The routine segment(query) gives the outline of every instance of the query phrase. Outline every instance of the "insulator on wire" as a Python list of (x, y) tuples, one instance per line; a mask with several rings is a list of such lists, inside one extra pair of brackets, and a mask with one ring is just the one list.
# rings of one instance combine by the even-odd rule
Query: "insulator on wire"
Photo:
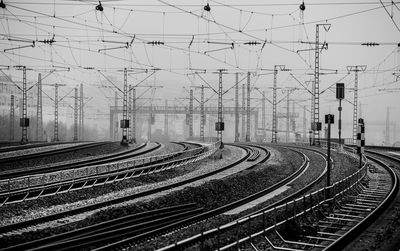
[(147, 44), (156, 45), (164, 45), (164, 42), (160, 41), (149, 41), (151, 42), (147, 42)]
[(3, 2), (3, 0), (1, 0), (0, 5), (1, 8), (5, 9), (6, 7), (6, 6)]
[(210, 12), (211, 9), (208, 2), (204, 7), (204, 10), (208, 12)]
[(250, 42), (246, 42), (243, 44), (248, 45), (257, 45), (262, 43), (255, 41), (248, 41)]
[(304, 2), (304, 1), (300, 4), (299, 8), (302, 12), (303, 11), (306, 9)]
[(101, 1), (99, 1), (99, 3), (96, 7), (95, 9), (98, 11), (103, 11), (104, 9), (101, 3)]
[(363, 43), (360, 45), (367, 46), (372, 46), (370, 47), (374, 46), (378, 46), (379, 44), (380, 43), (370, 42), (365, 42), (367, 43)]

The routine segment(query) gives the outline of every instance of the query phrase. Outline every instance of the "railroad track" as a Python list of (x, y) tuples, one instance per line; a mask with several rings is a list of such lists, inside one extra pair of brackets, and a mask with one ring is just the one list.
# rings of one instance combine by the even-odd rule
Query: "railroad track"
[(10, 164), (10, 163), (29, 160), (42, 158), (59, 154), (71, 152), (84, 149), (95, 147), (107, 144), (110, 142), (89, 142), (91, 143), (86, 143), (73, 146), (59, 149), (55, 149), (34, 153), (30, 153), (28, 154), (9, 157), (4, 158), (0, 158), (0, 164), (4, 164), (5, 163)]
[[(272, 191), (281, 186), (288, 183), (304, 171), (304, 170), (308, 165), (308, 159), (303, 153), (297, 152), (299, 154), (305, 159), (301, 167), (293, 174), (286, 178), (280, 182), (264, 190), (252, 195), (242, 199), (221, 207), (215, 209), (210, 211), (199, 214), (189, 218), (184, 219), (156, 229), (143, 233), (137, 234), (120, 241), (104, 246), (100, 247), (94, 250), (109, 250), (127, 247), (132, 243), (139, 242), (146, 239), (152, 238), (152, 237), (171, 232), (187, 226), (204, 220), (222, 213), (226, 212), (235, 208), (243, 205)], [(249, 149), (248, 155), (247, 159), (252, 156), (257, 155), (256, 151), (266, 151), (266, 149), (262, 147), (253, 145), (240, 146)], [(268, 154), (265, 158), (259, 161), (264, 162), (269, 156)], [(249, 147), (253, 148), (257, 148), (257, 150), (250, 150)], [(250, 169), (254, 166), (252, 166), (247, 169)]]
[[(14, 230), (21, 229), (31, 226), (55, 220), (64, 218), (70, 216), (79, 214), (90, 211), (131, 200), (141, 198), (150, 195), (168, 190), (177, 187), (185, 185), (190, 183), (207, 177), (222, 171), (231, 168), (229, 167), (225, 167), (212, 172), (179, 182), (164, 186), (151, 190), (141, 192), (127, 196), (93, 204), (87, 206), (83, 206), (75, 209), (62, 212), (41, 217), (34, 219), (8, 225), (0, 226), (0, 233), (6, 233)], [(244, 158), (240, 159), (237, 163), (245, 161), (248, 156), (248, 153)], [(181, 162), (183, 160), (176, 160)], [(159, 159), (155, 161), (159, 162)]]
[[(99, 204), (84, 207), (74, 210), (57, 214), (47, 216), (29, 221), (22, 222), (6, 226), (0, 227), (0, 233), (5, 233), (14, 230), (23, 228), (45, 222), (48, 222), (52, 220), (59, 219), (65, 217), (69, 215), (73, 215), (92, 210), (114, 204), (142, 197), (174, 188), (180, 186), (185, 185), (190, 183), (207, 177), (223, 171), (228, 169), (235, 165), (244, 161), (253, 153), (247, 147), (246, 155), (241, 159), (230, 165), (220, 169), (186, 180), (173, 184), (158, 188), (153, 190), (140, 193), (127, 197), (117, 199), (103, 203), (97, 203)], [(172, 224), (172, 221), (169, 221), (168, 224)]]
[[(29, 144), (13, 146), (3, 146), (0, 142), (0, 153), (10, 152), (12, 151), (23, 150), (40, 147), (58, 145), (65, 144), (78, 143), (76, 142), (30, 142)], [(20, 142), (17, 143), (20, 144)], [(79, 143), (81, 143), (80, 141)]]
[[(268, 248), (280, 250), (306, 250), (312, 248), (316, 250), (320, 249), (327, 250), (340, 250), (380, 215), (398, 192), (398, 178), (390, 167), (375, 158), (367, 156), (376, 163), (372, 168), (364, 162), (363, 167), (355, 173), (336, 183), (330, 187), (319, 190), (281, 205), (276, 205), (264, 209), (234, 222), (221, 226), (162, 249), (160, 250), (177, 250), (195, 244), (201, 249), (204, 240), (209, 240), (214, 237), (213, 248), (220, 250), (238, 249), (251, 250), (262, 250)], [(227, 234), (233, 234), (235, 242), (220, 241), (220, 237), (226, 239)], [(369, 179), (365, 180), (367, 171)], [(252, 229), (250, 226), (257, 226)]]
[[(182, 159), (170, 160), (186, 152), (188, 145), (181, 143), (185, 150), (175, 153), (166, 155), (159, 158), (154, 158), (150, 157), (128, 161), (121, 169), (117, 164), (117, 168), (109, 168), (115, 166), (113, 163), (107, 165), (108, 161), (123, 158), (131, 158), (139, 154), (132, 154), (115, 157), (92, 162), (93, 163), (100, 163), (100, 166), (94, 164), (90, 165), (84, 165), (80, 168), (72, 165), (65, 169), (60, 169), (63, 171), (55, 171), (51, 173), (24, 176), (12, 179), (0, 180), (0, 187), (7, 187), (9, 188), (0, 192), (0, 206), (7, 204), (17, 203), (29, 200), (33, 200), (42, 197), (55, 195), (65, 193), (71, 191), (112, 183), (135, 177), (141, 176), (167, 169), (184, 161), (195, 159), (197, 154), (201, 154), (202, 150), (200, 149), (192, 156)], [(161, 147), (161, 144), (157, 143), (155, 147), (142, 151), (140, 154), (145, 154)], [(37, 182), (37, 180), (50, 180), (49, 182), (43, 183)], [(108, 168), (103, 168), (105, 166)]]
[(138, 153), (134, 153), (142, 149), (147, 146), (147, 142), (146, 142), (132, 149), (120, 152), (109, 154), (102, 156), (98, 156), (94, 158), (90, 159), (77, 160), (72, 162), (66, 163), (62, 163), (49, 165), (45, 165), (41, 167), (23, 168), (16, 169), (5, 171), (0, 172), (0, 176), (2, 180), (15, 178), (23, 176), (53, 172), (59, 170), (64, 170), (77, 168), (85, 166), (96, 165), (100, 165), (108, 162), (121, 160), (138, 156), (142, 154), (145, 154), (160, 148), (161, 144), (156, 142), (156, 145), (144, 151)]

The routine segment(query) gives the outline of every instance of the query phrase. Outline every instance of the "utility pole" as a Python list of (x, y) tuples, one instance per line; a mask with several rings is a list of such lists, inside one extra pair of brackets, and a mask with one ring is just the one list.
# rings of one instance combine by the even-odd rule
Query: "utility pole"
[(290, 142), (289, 141), (289, 138), (290, 134), (289, 136), (290, 124), (290, 98), (289, 100), (290, 95), (290, 91), (288, 89), (287, 92), (287, 105), (286, 109), (287, 110), (286, 127), (286, 143)]
[(204, 85), (202, 85), (201, 88), (201, 96), (200, 111), (201, 115), (200, 128), (200, 141), (203, 142), (204, 142), (204, 135), (205, 117), (205, 109), (204, 104), (205, 106), (204, 97)]
[(390, 107), (387, 107), (386, 116), (385, 133), (385, 145), (389, 146), (390, 144), (390, 110), (389, 112)]
[(55, 101), (54, 122), (54, 136), (53, 141), (57, 142), (58, 140), (59, 142), (58, 133), (58, 101), (59, 103), (58, 96), (58, 85), (56, 82), (55, 87), (55, 97), (54, 101)]
[(250, 72), (248, 72), (247, 75), (247, 114), (246, 119), (247, 117), (246, 124), (246, 142), (250, 142)]
[(42, 113), (43, 115), (42, 104), (42, 82), (41, 73), (39, 73), (38, 76), (37, 96), (37, 123), (36, 140), (38, 141), (42, 141), (43, 139), (43, 120)]
[(242, 86), (242, 133), (241, 135), (242, 141), (245, 141), (245, 134), (246, 136), (245, 129), (245, 124), (246, 108), (245, 109), (246, 104), (245, 96), (246, 90), (245, 92), (246, 88), (244, 83)]
[(234, 142), (238, 142), (239, 140), (239, 78), (239, 74), (237, 71), (235, 75), (236, 77), (235, 94), (235, 137)]
[(80, 128), (80, 137), (77, 137), (82, 141), (84, 141), (85, 140), (84, 131), (84, 98), (83, 88), (83, 84), (80, 84)]
[(128, 145), (128, 141), (127, 137), (129, 125), (129, 121), (127, 117), (128, 114), (127, 107), (127, 68), (124, 68), (124, 77), (123, 96), (123, 118), (121, 122), (120, 126), (122, 129), (122, 136), (121, 145), (127, 146)]
[(20, 121), (20, 125), (22, 128), (22, 135), (21, 144), (26, 144), (28, 141), (27, 133), (27, 129), (29, 126), (29, 118), (27, 118), (27, 99), (26, 72), (26, 68), (27, 67), (23, 66), (23, 86), (22, 91), (23, 95), (22, 102), (22, 107), (23, 111), (21, 120)]
[[(130, 84), (128, 87), (128, 119), (130, 123), (131, 123), (132, 120), (132, 87)], [(131, 124), (130, 124), (128, 128), (127, 129), (127, 133), (128, 143), (130, 143), (132, 142), (131, 133)]]
[(193, 136), (193, 91), (194, 90), (190, 89), (189, 98), (189, 138), (192, 138)]
[(277, 141), (277, 80), (278, 66), (281, 71), (289, 71), (289, 69), (287, 69), (286, 70), (285, 65), (274, 65), (274, 69), (273, 70), (274, 74), (273, 93), (273, 110), (272, 129), (272, 143), (276, 143)]
[(14, 141), (14, 128), (15, 112), (15, 104), (14, 95), (11, 95), (10, 110), (10, 141)]
[(76, 87), (73, 89), (75, 90), (74, 103), (74, 134), (73, 141), (78, 141), (78, 88)]
[(119, 93), (115, 92), (114, 105), (114, 109), (115, 113), (114, 111), (115, 116), (114, 121), (114, 131), (113, 140), (115, 141), (117, 140), (118, 128), (118, 94)]
[(353, 111), (353, 144), (355, 144), (357, 139), (358, 119), (358, 114), (357, 110), (358, 102), (358, 72), (362, 71), (363, 72), (366, 70), (367, 66), (365, 65), (357, 65), (353, 66), (346, 66), (347, 70), (349, 73), (353, 71), (355, 73), (354, 86), (354, 92)]
[(262, 126), (263, 134), (262, 132), (263, 138), (264, 141), (266, 138), (266, 104), (265, 91), (263, 91), (262, 94), (263, 98), (262, 96)]
[(304, 104), (303, 109), (303, 141), (306, 141), (307, 139), (307, 126), (306, 113), (307, 115), (306, 111), (306, 107)]
[(220, 149), (224, 148), (224, 146), (222, 140), (222, 132), (224, 129), (224, 125), (222, 113), (222, 94), (223, 96), (222, 89), (222, 72), (225, 70), (221, 69), (219, 71), (219, 80), (218, 99), (218, 122), (216, 123), (217, 139), (221, 142), (220, 145)]
[(136, 144), (136, 89), (134, 88), (132, 88), (132, 113), (131, 115), (132, 119), (131, 128), (131, 138), (133, 143)]
[(313, 114), (312, 121), (313, 125), (311, 126), (313, 131), (312, 137), (314, 145), (316, 140), (319, 144), (320, 135), (320, 131), (318, 130), (320, 126), (319, 117), (319, 112), (320, 108), (319, 97), (320, 93), (319, 88), (320, 63), (320, 49), (326, 49), (325, 45), (326, 43), (323, 44), (322, 48), (319, 47), (319, 27), (322, 25), (326, 32), (328, 32), (331, 26), (330, 24), (316, 24), (316, 31), (315, 54), (315, 61), (314, 74), (313, 97), (313, 105), (312, 110)]

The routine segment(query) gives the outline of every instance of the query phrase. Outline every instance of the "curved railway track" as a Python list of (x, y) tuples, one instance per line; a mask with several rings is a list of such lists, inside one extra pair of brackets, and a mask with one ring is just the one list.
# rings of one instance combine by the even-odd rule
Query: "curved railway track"
[[(200, 180), (218, 173), (228, 169), (244, 161), (253, 154), (253, 151), (249, 150), (249, 147), (240, 146), (246, 150), (246, 155), (242, 158), (235, 162), (229, 165), (211, 172), (186, 180), (176, 183), (140, 193), (106, 202), (80, 208), (66, 212), (61, 213), (47, 216), (29, 221), (19, 223), (6, 226), (0, 227), (0, 233), (5, 233), (17, 229), (25, 228), (25, 227), (53, 220), (58, 219), (71, 215), (73, 215), (92, 210), (99, 208), (142, 197), (164, 191), (180, 186), (188, 184), (198, 180)], [(20, 246), (14, 250), (19, 250), (22, 248), (31, 248), (33, 244), (27, 243)], [(169, 221), (165, 223), (169, 224), (177, 220)], [(9, 249), (13, 250), (13, 246)]]
[[(23, 168), (11, 170), (0, 172), (1, 179), (10, 179), (29, 175), (40, 174), (49, 172), (53, 172), (59, 170), (64, 170), (77, 168), (85, 166), (98, 165), (113, 161), (117, 161), (138, 156), (159, 149), (161, 146), (161, 144), (156, 142), (156, 145), (144, 151), (138, 153), (134, 153), (146, 147), (147, 143), (142, 144), (134, 148), (129, 150), (101, 156), (96, 157), (92, 159), (88, 159), (78, 160), (68, 163), (63, 163), (51, 165), (46, 165), (42, 167), (27, 168)], [(34, 158), (38, 158), (35, 155)]]
[[(159, 227), (149, 231), (137, 234), (124, 240), (111, 244), (99, 248), (98, 250), (107, 250), (116, 248), (122, 246), (126, 245), (126, 243), (136, 242), (145, 239), (175, 230), (183, 227), (203, 220), (214, 216), (233, 209), (237, 207), (247, 203), (270, 192), (296, 178), (299, 174), (303, 172), (308, 165), (308, 158), (303, 154), (296, 152), (302, 156), (304, 161), (301, 167), (294, 173), (280, 182), (258, 193), (252, 195), (219, 208), (206, 212), (178, 221), (165, 225)], [(249, 149), (249, 147), (258, 150), (249, 151), (247, 161), (253, 161), (254, 156), (260, 155), (260, 151), (265, 151), (266, 149), (259, 146), (249, 145), (245, 146), (239, 146)], [(76, 248), (81, 248), (88, 245), (82, 243), (82, 246), (73, 246)], [(260, 161), (262, 162), (266, 160), (269, 156), (269, 153)], [(66, 246), (70, 245), (68, 241), (64, 242), (60, 242)], [(87, 235), (86, 239), (91, 239), (91, 237)], [(56, 243), (57, 247), (59, 247), (61, 243)], [(104, 233), (104, 236), (106, 236), (110, 233)], [(253, 165), (248, 168), (249, 169), (253, 168)]]
[[(188, 184), (197, 180), (202, 179), (216, 173), (223, 170), (222, 169), (215, 172), (210, 173), (172, 184), (161, 187), (151, 190), (140, 192), (132, 195), (114, 199), (111, 200), (80, 207), (75, 209), (62, 212), (45, 216), (30, 220), (24, 221), (18, 223), (2, 226), (0, 226), (0, 233), (6, 233), (18, 229), (26, 228), (26, 227), (58, 219), (67, 217), (73, 215), (75, 215), (94, 210), (108, 206), (139, 198), (153, 194), (171, 189), (177, 187)], [(159, 159), (155, 161), (149, 163), (158, 163), (162, 160)], [(182, 162), (182, 160), (177, 160), (174, 162), (178, 163)], [(239, 161), (241, 162), (245, 160), (245, 157)], [(189, 157), (190, 160), (194, 157)], [(245, 156), (248, 157), (248, 155)], [(224, 168), (225, 169), (229, 168)]]
[(107, 144), (110, 142), (92, 142), (90, 143), (81, 144), (73, 146), (57, 149), (48, 150), (40, 152), (32, 153), (10, 157), (0, 158), (0, 164), (4, 164), (5, 163), (10, 164), (10, 163), (29, 160), (42, 158), (58, 154), (66, 153), (84, 149), (95, 147)]
[[(199, 247), (203, 247), (203, 241), (215, 237), (213, 249), (224, 250), (234, 249), (259, 250), (270, 248), (277, 250), (306, 250), (312, 248), (316, 250), (341, 250), (380, 215), (391, 202), (398, 192), (399, 187), (398, 178), (390, 167), (372, 156), (367, 158), (375, 162), (372, 168), (364, 162), (363, 168), (342, 180), (335, 183), (330, 187), (319, 190), (281, 205), (276, 204), (236, 221), (202, 233), (159, 250), (178, 250), (201, 243)], [(229, 238), (224, 234), (233, 232), (236, 237), (230, 238), (236, 241), (220, 243), (220, 238)], [(257, 230), (247, 229), (252, 225), (258, 226)], [(367, 168), (369, 176), (366, 181)]]
[[(0, 142), (0, 153), (10, 152), (12, 151), (23, 150), (40, 147), (58, 145), (65, 144), (78, 143), (76, 142), (40, 142), (34, 143), (36, 142), (30, 142), (29, 144), (13, 146), (3, 146)], [(81, 141), (80, 143), (82, 143)]]

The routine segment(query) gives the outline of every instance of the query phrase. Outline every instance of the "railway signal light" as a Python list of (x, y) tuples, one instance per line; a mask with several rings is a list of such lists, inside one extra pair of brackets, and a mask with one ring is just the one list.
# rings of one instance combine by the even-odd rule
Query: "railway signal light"
[(326, 193), (326, 198), (330, 198), (330, 184), (331, 166), (330, 152), (331, 140), (331, 124), (335, 123), (334, 122), (334, 115), (332, 114), (326, 114), (325, 117), (325, 123), (328, 124), (327, 146), (327, 178), (326, 183), (327, 191), (326, 189), (327, 195)]
[(338, 109), (339, 113), (338, 128), (338, 130), (339, 142), (340, 148), (342, 144), (341, 139), (341, 130), (342, 124), (341, 115), (342, 109), (341, 102), (343, 98), (344, 100), (345, 94), (345, 90), (344, 83), (336, 83), (336, 97), (339, 101), (339, 105)]

